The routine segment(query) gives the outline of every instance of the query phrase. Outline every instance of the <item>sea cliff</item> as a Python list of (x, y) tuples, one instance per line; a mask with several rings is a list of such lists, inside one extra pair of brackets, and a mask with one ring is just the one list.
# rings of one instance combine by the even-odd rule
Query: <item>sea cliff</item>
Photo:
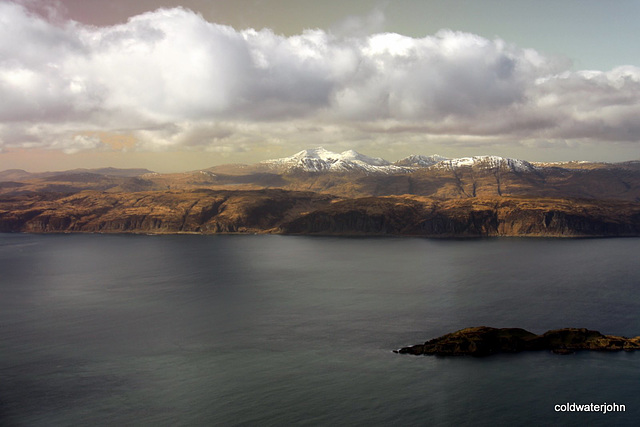
[(452, 199), (441, 199), (409, 195), (401, 196), (367, 197), (348, 199), (319, 193), (273, 189), (232, 191), (231, 190), (195, 190), (124, 192), (112, 193), (93, 191), (85, 191), (72, 194), (49, 193), (9, 196), (0, 198), (0, 232), (25, 232), (44, 233), (51, 232), (154, 233), (264, 233), (338, 235), (390, 235), (446, 237), (531, 236), (565, 237), (640, 236), (640, 203), (612, 200), (499, 197)]

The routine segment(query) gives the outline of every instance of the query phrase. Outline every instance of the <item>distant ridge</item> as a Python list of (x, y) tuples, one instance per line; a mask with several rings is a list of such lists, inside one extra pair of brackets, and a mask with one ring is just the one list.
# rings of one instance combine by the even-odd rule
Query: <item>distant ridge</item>
[(79, 169), (62, 172), (31, 173), (17, 169), (0, 172), (0, 194), (14, 196), (53, 193), (70, 194), (87, 190), (115, 192), (210, 189), (215, 190), (242, 190), (281, 189), (289, 191), (307, 191), (340, 197), (397, 196), (409, 195), (445, 199), (499, 197), (567, 198), (640, 201), (640, 161), (631, 161), (616, 163), (594, 162), (529, 162), (524, 160), (492, 155), (450, 158), (435, 154), (430, 156), (414, 154), (394, 162), (349, 150), (339, 153), (318, 147), (300, 151), (290, 156), (247, 165), (231, 164), (221, 165), (202, 170), (165, 174), (152, 172), (146, 169), (121, 169), (113, 168)]
[(21, 169), (12, 169), (0, 171), (0, 182), (5, 181), (24, 180), (34, 178), (51, 178), (61, 176), (61, 177), (73, 175), (88, 175), (86, 174), (119, 177), (135, 177), (153, 172), (143, 168), (125, 168), (127, 169), (108, 167), (104, 168), (95, 168), (91, 169), (87, 168), (81, 168), (63, 171), (43, 172), (32, 173)]
[(82, 168), (66, 171), (66, 173), (90, 173), (94, 174), (112, 176), (127, 177), (131, 177), (140, 176), (149, 173), (153, 173), (153, 171), (147, 169), (141, 168), (122, 168), (107, 167), (103, 168), (99, 168), (89, 169)]
[(0, 171), (0, 182), (8, 181), (21, 180), (31, 178), (32, 174), (24, 170), (20, 169), (9, 169), (7, 170)]

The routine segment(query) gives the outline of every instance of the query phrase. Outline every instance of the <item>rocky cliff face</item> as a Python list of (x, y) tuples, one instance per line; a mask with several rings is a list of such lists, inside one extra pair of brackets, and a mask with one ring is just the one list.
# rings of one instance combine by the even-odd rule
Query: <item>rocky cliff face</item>
[(71, 195), (41, 194), (0, 198), (0, 232), (78, 232), (203, 233), (256, 233), (260, 232), (295, 234), (350, 235), (361, 234), (448, 237), (519, 236), (640, 236), (640, 205), (631, 202), (564, 199), (533, 199), (500, 197), (443, 200), (416, 196), (372, 197), (353, 199), (342, 199), (315, 193), (277, 190), (233, 191), (198, 190), (194, 191), (156, 191), (125, 193), (107, 193), (87, 191)]
[(86, 192), (56, 198), (51, 195), (47, 197), (35, 196), (0, 199), (0, 232), (127, 232), (170, 233), (190, 232), (197, 233), (241, 233), (266, 232), (291, 217), (295, 217), (308, 210), (329, 204), (331, 198), (311, 193), (287, 192), (279, 190), (237, 191), (203, 191), (170, 192), (108, 193)]
[(304, 215), (280, 226), (285, 233), (314, 234), (384, 234), (417, 235), (440, 237), (525, 236), (640, 236), (640, 205), (626, 202), (601, 202), (588, 200), (495, 198), (442, 200), (413, 197), (381, 197), (340, 201)]

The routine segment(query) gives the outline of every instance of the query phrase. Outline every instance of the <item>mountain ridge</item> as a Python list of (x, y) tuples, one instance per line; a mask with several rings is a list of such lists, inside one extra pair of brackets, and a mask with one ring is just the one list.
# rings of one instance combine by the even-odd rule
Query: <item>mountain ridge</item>
[(536, 236), (559, 237), (640, 236), (640, 161), (615, 164), (577, 162), (565, 168), (557, 164), (546, 165), (497, 156), (479, 156), (448, 159), (438, 156), (413, 155), (399, 161), (400, 165), (350, 150), (340, 153), (318, 148), (298, 152), (292, 156), (250, 166), (228, 166), (173, 174), (162, 174), (140, 169), (82, 169), (37, 175), (16, 169), (0, 175), (11, 179), (0, 182), (0, 231), (13, 232), (230, 233), (266, 233), (344, 235), (404, 235), (438, 237)]
[(344, 173), (357, 172), (380, 173), (410, 173), (418, 170), (432, 167), (445, 168), (477, 167), (496, 168), (505, 165), (513, 169), (530, 171), (541, 168), (557, 168), (577, 170), (599, 168), (614, 168), (619, 167), (640, 169), (640, 160), (616, 162), (588, 161), (554, 161), (550, 162), (528, 161), (523, 159), (493, 155), (482, 155), (450, 158), (436, 154), (429, 155), (411, 154), (393, 162), (377, 157), (368, 156), (351, 149), (338, 153), (326, 150), (323, 146), (299, 151), (291, 156), (264, 160), (253, 164), (223, 164), (199, 170), (171, 173), (160, 173), (142, 168), (116, 168), (112, 167), (80, 168), (59, 171), (31, 172), (15, 168), (0, 171), (0, 182), (83, 173), (123, 177), (135, 177), (149, 175), (174, 175), (180, 173), (214, 173), (218, 170), (236, 170), (248, 173), (257, 171), (278, 173), (289, 172), (331, 172)]
[(80, 169), (54, 173), (32, 174), (19, 170), (0, 172), (0, 195), (36, 194), (41, 192), (56, 193), (73, 193), (86, 190), (114, 192), (209, 189), (218, 190), (252, 190), (277, 188), (294, 191), (309, 191), (341, 197), (393, 196), (405, 194), (448, 199), (457, 198), (505, 196), (607, 199), (640, 201), (640, 162), (604, 163), (582, 162), (558, 163), (541, 163), (497, 156), (478, 156), (450, 159), (437, 155), (428, 156), (412, 155), (393, 163), (380, 158), (363, 155), (353, 150), (337, 153), (318, 147), (314, 149), (303, 150), (291, 156), (257, 163), (252, 165), (221, 165), (206, 169), (172, 174), (152, 172), (145, 169)]
[(332, 152), (321, 147), (303, 150), (288, 157), (265, 160), (259, 163), (278, 171), (289, 172), (293, 171), (314, 172), (354, 172), (377, 173), (399, 173), (406, 172), (409, 170), (399, 166), (394, 165), (390, 162), (381, 158), (367, 156), (352, 150), (348, 150), (341, 153)]
[(456, 169), (462, 167), (474, 167), (497, 168), (505, 166), (515, 170), (532, 170), (537, 167), (528, 161), (512, 158), (490, 155), (454, 158), (449, 158), (436, 154), (427, 156), (418, 154), (412, 154), (393, 163), (378, 157), (371, 157), (360, 153), (354, 150), (348, 150), (341, 153), (332, 152), (322, 147), (318, 147), (311, 149), (306, 149), (288, 157), (265, 160), (259, 163), (280, 172), (302, 171), (307, 172), (358, 172), (387, 174), (396, 173), (410, 173), (417, 169), (435, 167)]

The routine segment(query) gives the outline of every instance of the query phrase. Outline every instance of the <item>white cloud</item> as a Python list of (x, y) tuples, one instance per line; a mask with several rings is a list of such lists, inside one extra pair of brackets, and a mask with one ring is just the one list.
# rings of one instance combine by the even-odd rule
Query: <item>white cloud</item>
[(0, 4), (0, 125), (0, 147), (41, 147), (73, 152), (100, 149), (104, 145), (94, 137), (77, 137), (87, 131), (113, 131), (135, 135), (140, 150), (184, 149), (218, 151), (244, 150), (263, 141), (299, 141), (302, 135), (310, 141), (331, 142), (350, 137), (357, 145), (368, 132), (377, 142), (401, 133), (413, 139), (420, 135), (445, 135), (456, 140), (513, 140), (640, 141), (640, 67), (626, 66), (606, 72), (570, 71), (570, 65), (500, 40), (489, 40), (473, 34), (445, 31), (420, 39), (389, 33), (371, 34), (361, 30), (381, 26), (385, 19), (378, 10), (365, 20), (347, 20), (338, 31), (309, 30), (289, 38), (267, 30), (238, 30), (205, 21), (201, 16), (186, 9), (161, 9), (131, 18), (127, 23), (108, 27), (85, 26), (72, 21), (54, 23), (30, 12), (18, 3), (4, 2)]

